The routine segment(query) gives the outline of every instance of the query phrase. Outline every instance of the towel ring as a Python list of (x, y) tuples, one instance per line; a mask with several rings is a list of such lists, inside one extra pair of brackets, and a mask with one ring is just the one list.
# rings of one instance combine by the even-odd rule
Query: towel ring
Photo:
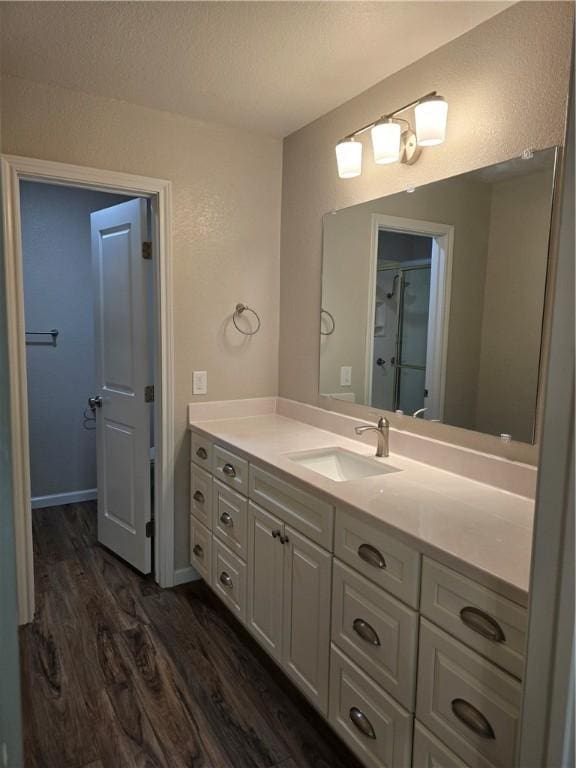
[[(232, 317), (234, 325), (239, 332), (244, 335), (249, 336), (255, 335), (260, 330), (261, 324), (260, 318), (256, 311), (248, 306), (242, 303), (238, 303), (235, 308), (235, 310)], [(245, 311), (252, 313), (256, 319), (257, 323), (255, 330), (249, 331), (244, 330), (239, 327), (237, 320)]]
[(321, 335), (328, 336), (333, 334), (335, 330), (335, 320), (332, 314), (328, 311), (324, 309), (321, 309), (321, 315), (324, 314), (328, 316), (331, 321), (332, 325), (331, 329), (327, 331), (320, 331)]

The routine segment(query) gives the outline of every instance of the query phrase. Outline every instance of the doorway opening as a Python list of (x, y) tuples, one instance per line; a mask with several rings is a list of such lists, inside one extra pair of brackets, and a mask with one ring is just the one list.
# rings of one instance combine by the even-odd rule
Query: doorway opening
[(372, 255), (370, 272), (366, 353), (365, 402), (377, 408), (432, 420), (443, 420), (451, 274), (453, 227), (447, 225), (375, 214), (372, 218)]
[(380, 229), (378, 239), (378, 256), (374, 326), (374, 370), (372, 384), (372, 405), (381, 409), (413, 414), (426, 411), (425, 402), (428, 395), (426, 388), (426, 366), (431, 267), (432, 238), (405, 233), (398, 233)]
[[(93, 505), (89, 497), (98, 496), (98, 540), (142, 573), (154, 572), (154, 578), (161, 587), (174, 585), (173, 542), (173, 388), (171, 245), (169, 226), (171, 211), (171, 185), (167, 181), (26, 158), (2, 157), (3, 205), (5, 237), (13, 471), (19, 619), (23, 625), (34, 617), (34, 581), (32, 527), (32, 497), (37, 511), (69, 501)], [(46, 200), (70, 196), (59, 221), (63, 228), (74, 220), (73, 211), (84, 206), (84, 237), (88, 226), (90, 272), (83, 272), (84, 288), (75, 273), (85, 255), (85, 245), (56, 248), (56, 261), (75, 251), (76, 260), (50, 270), (49, 241), (37, 215), (28, 228), (27, 204), (42, 194)], [(71, 485), (57, 485), (58, 452), (64, 452), (65, 478), (77, 471), (84, 474)], [(57, 419), (59, 409), (63, 415), (56, 430), (61, 436), (61, 443), (49, 444), (49, 419)], [(93, 364), (88, 363), (90, 341), (86, 332), (92, 312)], [(76, 377), (92, 368), (95, 372), (94, 387)], [(31, 314), (52, 296), (46, 316)], [(50, 371), (50, 365), (71, 356), (72, 362)], [(26, 250), (30, 243), (35, 261), (28, 270)], [(79, 309), (74, 324), (65, 311)], [(94, 449), (96, 454), (97, 484), (93, 485), (94, 469)], [(86, 296), (86, 281), (93, 291), (92, 302)], [(55, 398), (54, 387), (59, 384), (63, 397)], [(48, 425), (42, 436), (37, 419)], [(152, 520), (152, 487), (156, 519)], [(77, 382), (72, 387), (66, 376)]]
[[(148, 243), (150, 228), (149, 204), (145, 199), (74, 187), (22, 181), (20, 191), (29, 428), (30, 474), (32, 510), (45, 509), (44, 513), (32, 512), (46, 520), (60, 506), (97, 500), (97, 505), (87, 505), (97, 516), (98, 540), (146, 575), (153, 570), (151, 540), (141, 540), (139, 550), (132, 541), (139, 525), (145, 530), (152, 519), (151, 472), (135, 473), (139, 450), (145, 449), (149, 461), (153, 461), (153, 397), (134, 414), (133, 404), (119, 403), (117, 418), (112, 422), (109, 412), (115, 396), (129, 401), (138, 400), (137, 381), (146, 376), (140, 387), (154, 387), (153, 344), (153, 275), (150, 259), (137, 264), (125, 239), (134, 211), (138, 212), (138, 222)], [(147, 433), (139, 446), (139, 432)], [(112, 452), (113, 466), (106, 466)], [(104, 240), (98, 237), (104, 224)]]

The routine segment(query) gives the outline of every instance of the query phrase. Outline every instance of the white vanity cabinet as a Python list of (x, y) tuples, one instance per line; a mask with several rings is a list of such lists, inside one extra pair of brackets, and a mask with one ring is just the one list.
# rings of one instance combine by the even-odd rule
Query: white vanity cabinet
[(328, 712), (333, 519), (334, 511), (331, 505), (263, 469), (199, 433), (192, 432), (190, 544), (190, 562), (216, 593), (313, 704), (326, 716)]
[(193, 430), (191, 459), (190, 560), (201, 576), (326, 719), (367, 768), (509, 768), (513, 765), (519, 720), (527, 609), (451, 568), (394, 536), (382, 522), (343, 506), (334, 507), (326, 497), (252, 459)]

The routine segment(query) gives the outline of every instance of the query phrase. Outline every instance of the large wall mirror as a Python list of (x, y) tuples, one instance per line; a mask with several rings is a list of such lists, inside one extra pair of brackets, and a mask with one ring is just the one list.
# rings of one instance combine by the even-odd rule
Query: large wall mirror
[(557, 150), (552, 148), (414, 189), (324, 215), (320, 371), (320, 394), (494, 435), (510, 435), (515, 440), (532, 443), (534, 439), (553, 188)]

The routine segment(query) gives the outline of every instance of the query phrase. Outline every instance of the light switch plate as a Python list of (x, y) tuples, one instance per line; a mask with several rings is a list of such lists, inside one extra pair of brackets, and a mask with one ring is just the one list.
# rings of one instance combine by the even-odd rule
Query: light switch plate
[(198, 395), (207, 394), (207, 371), (193, 371), (193, 394)]
[(350, 386), (352, 379), (352, 366), (342, 366), (340, 369), (340, 386)]

